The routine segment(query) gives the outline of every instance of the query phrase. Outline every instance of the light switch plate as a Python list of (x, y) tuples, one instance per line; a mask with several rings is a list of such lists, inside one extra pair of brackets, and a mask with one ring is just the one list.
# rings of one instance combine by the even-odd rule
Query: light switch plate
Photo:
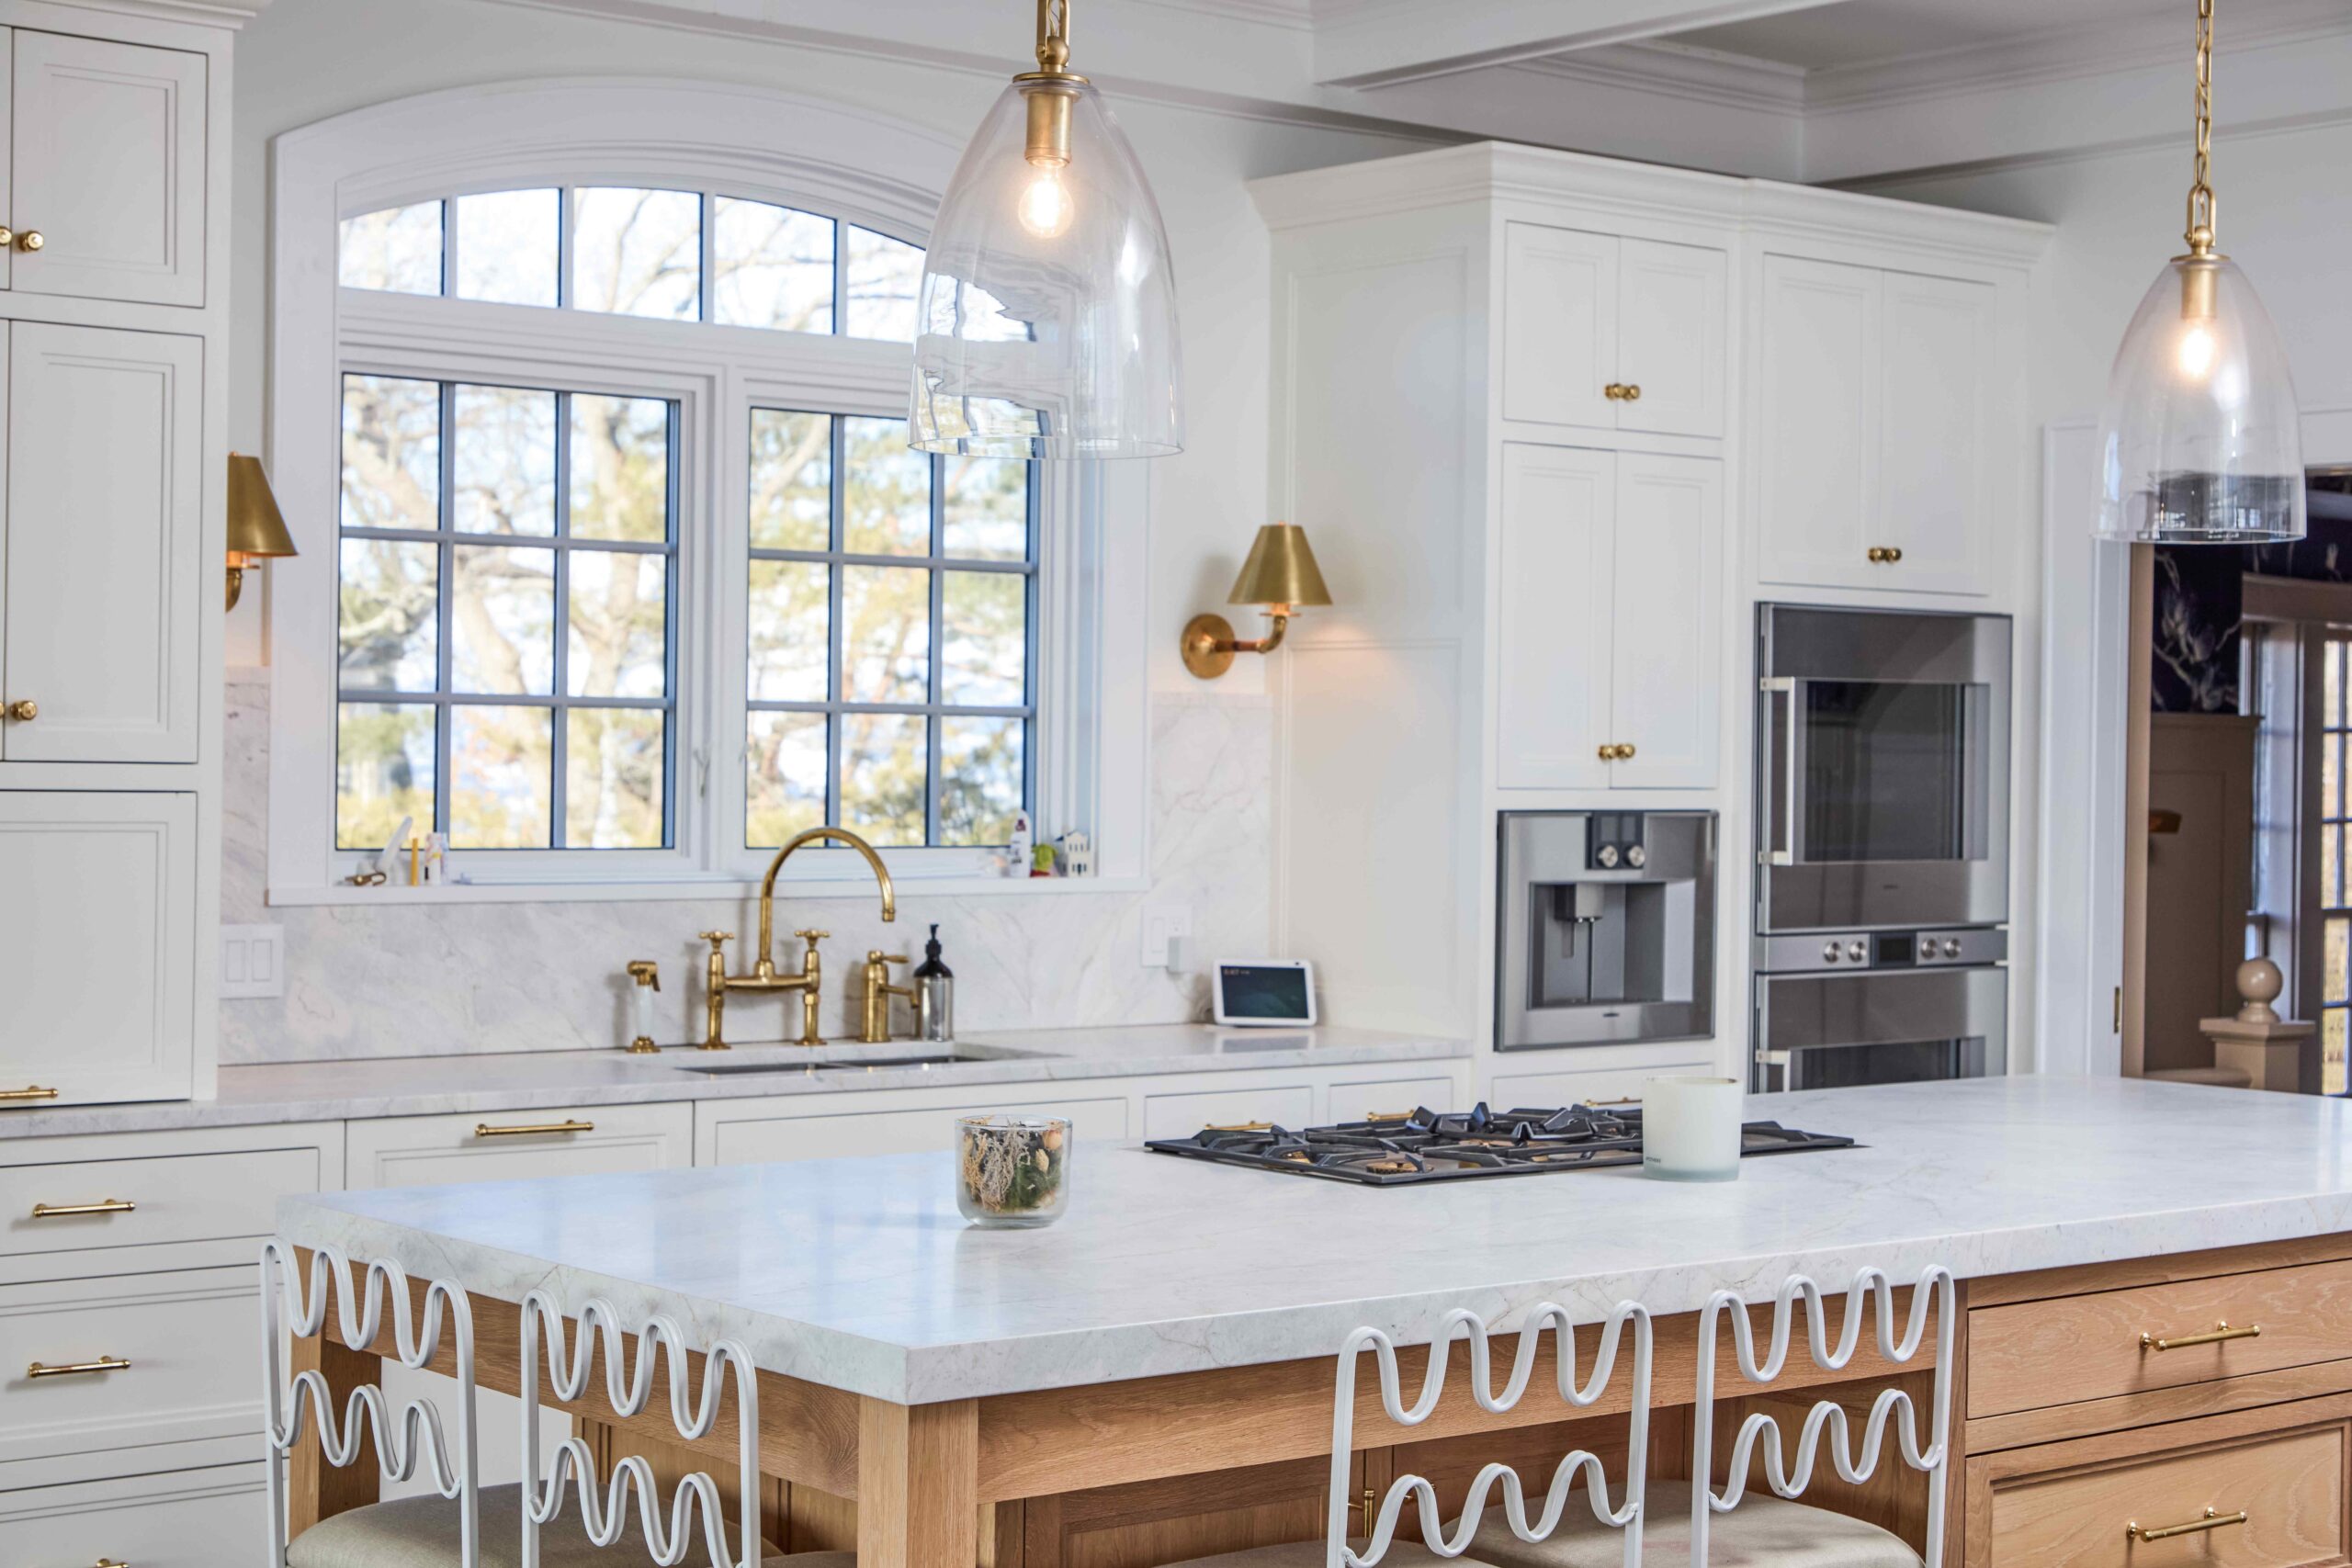
[(225, 925), (220, 928), (219, 996), (224, 999), (276, 998), (284, 997), (284, 927), (274, 925)]
[(1144, 967), (1174, 969), (1182, 967), (1183, 942), (1192, 936), (1192, 908), (1185, 905), (1150, 905), (1144, 911), (1140, 959)]

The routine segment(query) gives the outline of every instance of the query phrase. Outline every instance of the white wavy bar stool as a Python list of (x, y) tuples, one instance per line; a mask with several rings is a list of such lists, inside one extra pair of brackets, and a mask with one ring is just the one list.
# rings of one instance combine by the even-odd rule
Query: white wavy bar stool
[[(1692, 1483), (1689, 1497), (1687, 1554), (1692, 1568), (1921, 1568), (1923, 1559), (1897, 1536), (1866, 1521), (1793, 1501), (1810, 1485), (1825, 1432), (1832, 1465), (1841, 1480), (1857, 1484), (1877, 1472), (1887, 1427), (1900, 1415), (1896, 1440), (1905, 1464), (1925, 1473), (1928, 1491), (1925, 1568), (1941, 1568), (1949, 1464), (1955, 1294), (1951, 1273), (1931, 1266), (1917, 1277), (1901, 1339), (1896, 1340), (1893, 1288), (1881, 1270), (1860, 1269), (1849, 1289), (1838, 1344), (1829, 1345), (1819, 1288), (1804, 1276), (1791, 1276), (1776, 1294), (1769, 1354), (1758, 1360), (1747, 1301), (1736, 1292), (1717, 1291), (1702, 1312), (1692, 1427)], [(1728, 1312), (1739, 1372), (1749, 1383), (1768, 1383), (1781, 1373), (1789, 1348), (1797, 1302), (1804, 1304), (1808, 1352), (1816, 1367), (1832, 1371), (1848, 1365), (1859, 1345), (1867, 1303), (1882, 1359), (1899, 1365), (1914, 1359), (1923, 1343), (1931, 1307), (1937, 1330), (1930, 1410), (1921, 1413), (1906, 1389), (1886, 1387), (1873, 1400), (1857, 1451), (1845, 1408), (1833, 1399), (1819, 1400), (1806, 1413), (1792, 1465), (1778, 1420), (1768, 1412), (1750, 1412), (1732, 1444), (1724, 1490), (1714, 1490), (1713, 1463), (1716, 1365), (1720, 1321)], [(1770, 1435), (1761, 1453), (1770, 1496), (1743, 1501), (1758, 1445)]]
[[(375, 1261), (356, 1274), (349, 1259), (327, 1249), (312, 1254), (307, 1303), (290, 1247), (274, 1239), (263, 1252), (265, 1360), (267, 1381), (271, 1568), (520, 1568), (526, 1561), (544, 1568), (736, 1568), (763, 1560), (754, 1503), (741, 1543), (752, 1555), (729, 1552), (719, 1528), (718, 1496), (707, 1475), (690, 1476), (674, 1498), (669, 1529), (660, 1529), (651, 1507), (651, 1474), (643, 1459), (626, 1460), (608, 1496), (625, 1502), (628, 1487), (636, 1485), (645, 1505), (633, 1516), (623, 1506), (564, 1508), (564, 1467), (586, 1465), (585, 1444), (569, 1438), (546, 1492), (516, 1484), (482, 1488), (479, 1483), (473, 1324), (467, 1292), (444, 1280), (428, 1286), (423, 1324), (413, 1325), (409, 1277), (393, 1263)], [(322, 1374), (309, 1371), (285, 1378), (287, 1333), (311, 1335), (322, 1325), (329, 1281), (334, 1284), (344, 1340), (354, 1347), (374, 1344), (386, 1298), (392, 1303), (393, 1348), (404, 1365), (425, 1368), (438, 1351), (445, 1327), (452, 1334), (458, 1391), (456, 1441), (447, 1439), (441, 1413), (429, 1400), (412, 1400), (394, 1414), (379, 1385), (354, 1390), (339, 1426)], [(358, 1507), (330, 1517), (288, 1541), (284, 1466), (308, 1419), (317, 1420), (327, 1463), (340, 1467), (356, 1460), (363, 1427), (376, 1436), (383, 1477), (403, 1483), (423, 1464), (435, 1493)], [(745, 1389), (747, 1496), (757, 1499), (755, 1394), (747, 1362), (731, 1347), (713, 1355), (700, 1426), (681, 1429), (689, 1438), (707, 1431), (717, 1410), (721, 1369), (732, 1365)], [(537, 1475), (537, 1378), (526, 1372), (524, 1473)], [(677, 1521), (696, 1506), (712, 1526), (702, 1551)], [(583, 1382), (589, 1337), (583, 1330), (579, 1373), (555, 1381), (576, 1389)], [(532, 1314), (526, 1306), (526, 1367), (536, 1372)], [(640, 1337), (639, 1383), (650, 1377), (650, 1339)], [(673, 1324), (648, 1331), (673, 1347), (684, 1347)], [(837, 1564), (802, 1558), (797, 1568), (852, 1568), (846, 1553)], [(682, 1356), (673, 1359), (673, 1408), (685, 1369)], [(642, 1406), (643, 1386), (624, 1415)], [(560, 1327), (549, 1359), (560, 1355)]]
[[(1488, 1549), (1493, 1540), (1533, 1548), (1573, 1528), (1608, 1538), (1609, 1551), (1592, 1562), (1634, 1568), (1642, 1562), (1652, 1359), (1651, 1320), (1639, 1303), (1621, 1303), (1606, 1319), (1589, 1379), (1578, 1384), (1576, 1327), (1566, 1309), (1549, 1303), (1535, 1307), (1524, 1320), (1508, 1383), (1498, 1394), (1491, 1377), (1487, 1325), (1476, 1314), (1462, 1308), (1448, 1314), (1430, 1346), (1420, 1393), (1410, 1406), (1404, 1403), (1395, 1343), (1377, 1328), (1360, 1328), (1351, 1335), (1338, 1357), (1326, 1539), (1263, 1547), (1197, 1560), (1180, 1568), (1372, 1568), (1385, 1561), (1394, 1568), (1430, 1568), (1450, 1559), (1468, 1568), (1499, 1568), (1505, 1560)], [(1472, 1395), (1481, 1409), (1498, 1415), (1516, 1407), (1532, 1382), (1535, 1355), (1547, 1330), (1555, 1339), (1556, 1393), (1570, 1409), (1589, 1409), (1608, 1388), (1629, 1323), (1633, 1337), (1628, 1461), (1621, 1502), (1611, 1506), (1602, 1461), (1586, 1450), (1572, 1450), (1555, 1467), (1536, 1517), (1530, 1518), (1521, 1476), (1507, 1463), (1488, 1462), (1476, 1472), (1452, 1533), (1443, 1529), (1434, 1485), (1419, 1474), (1401, 1474), (1390, 1483), (1367, 1537), (1351, 1540), (1348, 1533), (1358, 1357), (1368, 1347), (1375, 1357), (1384, 1414), (1403, 1427), (1421, 1425), (1440, 1407), (1455, 1338), (1467, 1338)], [(1422, 1542), (1396, 1542), (1396, 1526), (1408, 1497), (1417, 1502)], [(1585, 1482), (1589, 1512), (1571, 1508), (1577, 1478)], [(1489, 1511), (1487, 1499), (1499, 1487), (1502, 1501)]]
[[(356, 1276), (351, 1259), (330, 1248), (311, 1252), (307, 1289), (292, 1247), (276, 1236), (265, 1243), (259, 1258), (264, 1351), (269, 1568), (310, 1568), (326, 1562), (374, 1565), (456, 1562), (463, 1568), (481, 1568), (482, 1495), (479, 1479), (473, 1327), (469, 1299), (463, 1288), (435, 1280), (424, 1292), (423, 1321), (417, 1322), (407, 1273), (384, 1259), (367, 1263)], [(324, 1323), (331, 1286), (344, 1344), (358, 1348), (375, 1345), (390, 1302), (394, 1353), (409, 1368), (425, 1369), (440, 1348), (445, 1328), (451, 1336), (459, 1392), (453, 1443), (432, 1400), (412, 1400), (394, 1414), (379, 1384), (357, 1386), (338, 1413), (323, 1374), (314, 1369), (287, 1376), (288, 1338), (319, 1334)], [(372, 1439), (380, 1473), (388, 1482), (407, 1482), (422, 1463), (437, 1495), (350, 1511), (288, 1541), (287, 1466), (291, 1453), (312, 1421), (326, 1464), (341, 1469), (359, 1460), (363, 1439)], [(433, 1526), (369, 1531), (383, 1549), (362, 1557), (322, 1557), (313, 1541), (342, 1521), (415, 1505), (431, 1511)]]

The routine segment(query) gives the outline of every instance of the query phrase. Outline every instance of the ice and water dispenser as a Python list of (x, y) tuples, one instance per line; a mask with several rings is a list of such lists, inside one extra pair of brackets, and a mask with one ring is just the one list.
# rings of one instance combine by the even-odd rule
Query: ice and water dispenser
[(1716, 816), (1711, 812), (1507, 812), (1500, 817), (1500, 930), (1497, 1017), (1498, 1046), (1503, 1049), (1708, 1038), (1713, 1030)]

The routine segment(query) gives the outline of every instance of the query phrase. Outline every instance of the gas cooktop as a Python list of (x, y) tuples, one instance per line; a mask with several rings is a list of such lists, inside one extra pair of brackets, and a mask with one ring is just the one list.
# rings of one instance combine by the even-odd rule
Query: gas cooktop
[[(1210, 1127), (1188, 1138), (1148, 1140), (1145, 1147), (1156, 1153), (1374, 1186), (1638, 1166), (1642, 1158), (1641, 1112), (1636, 1109), (1564, 1108), (1493, 1111), (1482, 1102), (1469, 1112), (1437, 1113), (1427, 1109), (1325, 1127), (1288, 1129), (1269, 1122)], [(1743, 1156), (1750, 1156), (1853, 1146), (1853, 1138), (1789, 1129), (1775, 1122), (1759, 1120), (1743, 1127)]]

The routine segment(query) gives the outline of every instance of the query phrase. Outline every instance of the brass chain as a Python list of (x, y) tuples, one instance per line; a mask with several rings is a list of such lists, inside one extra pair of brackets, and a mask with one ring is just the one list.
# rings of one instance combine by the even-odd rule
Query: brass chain
[[(1041, 71), (1058, 73), (1066, 69), (1069, 57), (1069, 28), (1068, 0), (1039, 0), (1038, 11), (1036, 56)], [(2199, 0), (2210, 10), (2211, 0)]]
[(2211, 253), (2215, 243), (2215, 214), (2216, 199), (2209, 181), (2211, 108), (2211, 74), (2215, 0), (2198, 0), (2198, 28), (2196, 63), (2194, 176), (2188, 202), (2188, 229), (2185, 236), (2192, 254), (2204, 255)]

